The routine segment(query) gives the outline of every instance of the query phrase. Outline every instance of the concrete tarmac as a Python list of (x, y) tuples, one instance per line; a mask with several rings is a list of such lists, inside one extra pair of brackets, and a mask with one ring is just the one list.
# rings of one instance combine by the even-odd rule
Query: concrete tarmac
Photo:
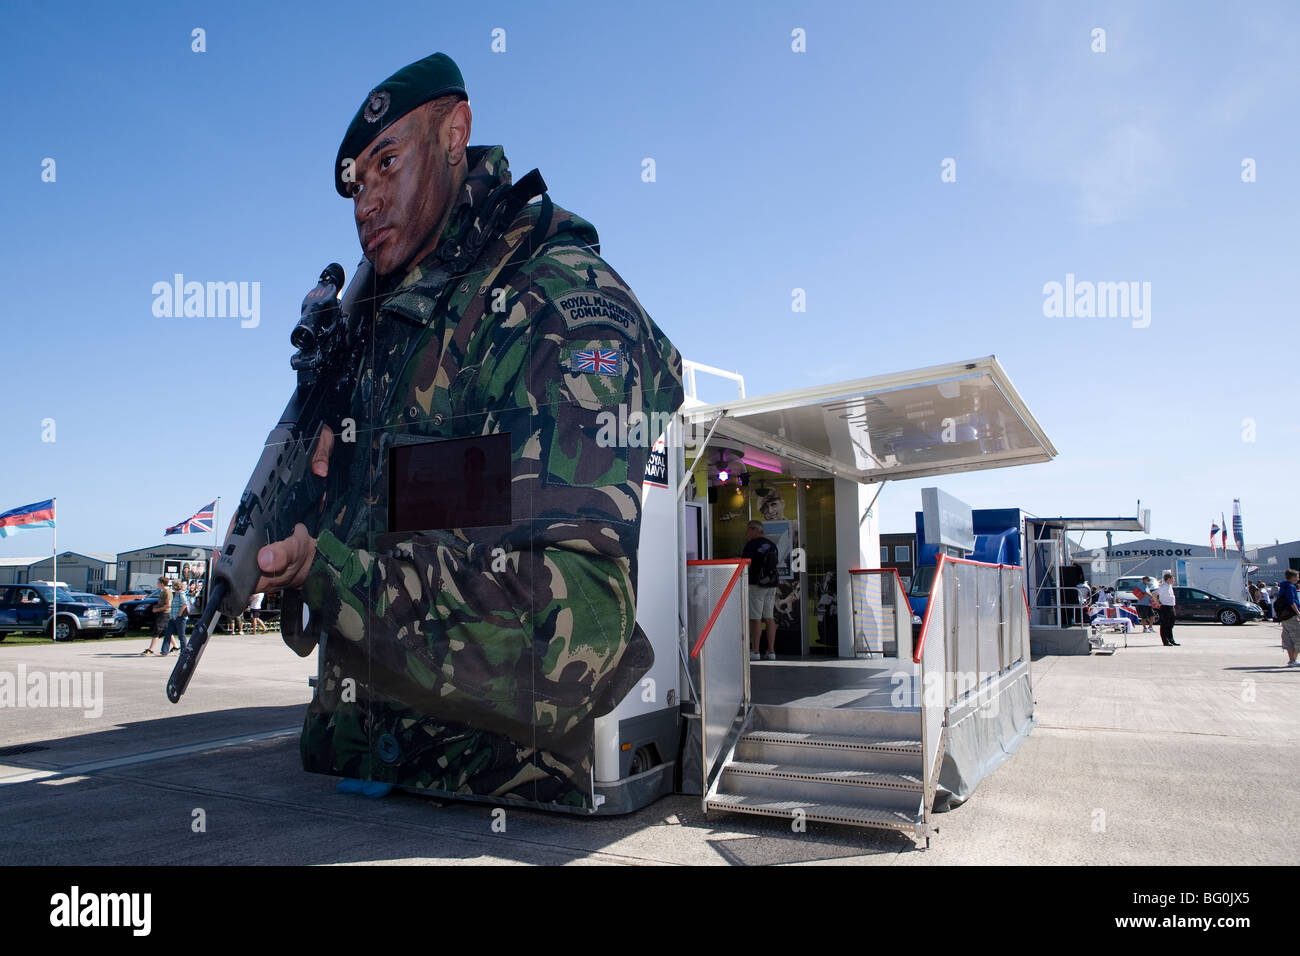
[(698, 797), (673, 796), (625, 817), (586, 818), (511, 808), (494, 829), (493, 807), (396, 793), (380, 800), (336, 793), (337, 779), (301, 771), (297, 741), (315, 658), (299, 659), (275, 636), (215, 637), (184, 700), (173, 707), (163, 693), (173, 660), (139, 657), (147, 641), (81, 642), (65, 645), (0, 646), (0, 673), (84, 672), (103, 682), (102, 700), (73, 707), (0, 707), (0, 864), (106, 865), (141, 864), (860, 864), (864, 865), (1051, 864), (1294, 864), (1299, 861), (1300, 667), (1287, 669), (1277, 624), (1178, 626), (1181, 647), (1165, 648), (1156, 635), (1133, 634), (1114, 656), (1042, 657), (1032, 665), (1038, 725), (1015, 755), (980, 786), (967, 804), (934, 818), (941, 830), (926, 851), (905, 835), (812, 823), (800, 834), (786, 820), (702, 813)]

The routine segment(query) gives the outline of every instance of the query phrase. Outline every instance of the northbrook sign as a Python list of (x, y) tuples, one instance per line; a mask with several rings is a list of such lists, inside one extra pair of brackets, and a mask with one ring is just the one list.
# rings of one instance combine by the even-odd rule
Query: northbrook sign
[(1185, 548), (1127, 549), (1116, 548), (1102, 549), (1103, 554), (1107, 557), (1148, 557), (1183, 556), (1187, 557), (1194, 556), (1192, 547)]

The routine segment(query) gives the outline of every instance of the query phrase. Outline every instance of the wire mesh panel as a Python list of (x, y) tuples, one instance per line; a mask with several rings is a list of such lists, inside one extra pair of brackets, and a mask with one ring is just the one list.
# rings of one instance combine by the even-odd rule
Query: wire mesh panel
[(892, 569), (855, 569), (850, 572), (853, 618), (853, 648), (855, 657), (897, 656), (899, 647), (906, 645), (911, 626), (911, 612), (896, 572)]
[(978, 692), (981, 685), (1029, 658), (1029, 613), (1025, 599), (1025, 571), (1020, 567), (989, 565), (944, 556), (940, 560), (923, 629), (914, 658), (920, 665), (922, 728), (928, 813), (934, 781), (934, 764), (947, 711)]
[(705, 791), (727, 738), (748, 700), (747, 580), (744, 572), (747, 562), (739, 561), (687, 562), (688, 629), (692, 657), (698, 658), (699, 666)]
[(974, 690), (975, 676), (978, 672), (979, 597), (977, 567), (970, 564), (954, 563), (946, 570), (953, 571), (957, 586), (955, 611), (957, 616), (950, 623), (951, 640), (948, 647), (948, 665), (953, 675), (955, 688), (951, 702), (958, 702)]
[(920, 699), (915, 701), (922, 713), (923, 778), (925, 785), (925, 811), (927, 815), (932, 806), (937, 773), (937, 760), (942, 738), (942, 730), (950, 693), (946, 638), (949, 632), (948, 602), (944, 595), (955, 593), (955, 576), (947, 574), (952, 568), (942, 561), (939, 566), (922, 632), (919, 638), (914, 658), (920, 665)]
[(906, 591), (895, 571), (894, 579), (895, 583), (894, 607), (897, 625), (897, 643), (892, 653), (893, 657), (899, 657), (904, 653), (901, 649), (906, 648), (906, 654), (910, 656), (912, 649), (912, 641), (913, 613)]
[(975, 573), (978, 611), (977, 652), (976, 670), (979, 684), (1001, 671), (999, 641), (1002, 625), (1001, 568), (977, 566), (973, 569)]
[(1027, 660), (1029, 652), (1029, 620), (1025, 594), (1025, 571), (1019, 567), (1003, 568), (1003, 590), (1004, 615), (1008, 622), (1006, 648), (1003, 658), (1003, 669), (1008, 668), (1021, 661)]
[(1029, 596), (1034, 616), (1033, 625), (1041, 627), (1062, 627), (1059, 604), (1059, 590), (1057, 584), (1057, 569), (1061, 564), (1061, 542), (1056, 538), (1035, 540), (1029, 552), (1033, 586)]

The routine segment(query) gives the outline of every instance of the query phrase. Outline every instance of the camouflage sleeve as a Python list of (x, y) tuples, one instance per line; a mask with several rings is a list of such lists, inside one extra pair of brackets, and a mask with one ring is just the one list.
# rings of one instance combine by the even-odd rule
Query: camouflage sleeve
[(544, 749), (560, 749), (563, 740), (606, 710), (649, 665), (635, 643), (635, 562), (639, 533), (641, 480), (652, 443), (682, 399), (680, 358), (613, 271), (589, 250), (573, 249), (530, 260), (508, 295), (507, 321), (480, 354), (467, 355), (461, 367), (476, 370), (449, 385), (454, 408), (488, 413), (479, 430), (511, 432), (514, 523), (511, 527), (418, 533), (382, 552), (347, 546), (329, 531), (322, 531), (303, 596), (334, 634), (368, 652), (375, 688), (423, 713), (474, 725)]

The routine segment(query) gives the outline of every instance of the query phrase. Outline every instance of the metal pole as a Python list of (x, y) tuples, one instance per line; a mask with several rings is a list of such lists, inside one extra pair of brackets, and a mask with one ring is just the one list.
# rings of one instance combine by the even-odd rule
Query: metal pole
[(215, 556), (219, 549), (219, 542), (218, 538), (219, 530), (219, 509), (220, 497), (218, 496), (214, 505), (214, 546), (213, 555), (208, 558), (207, 563), (207, 572), (203, 595), (205, 607), (210, 592), (212, 570), (215, 560)]
[(52, 547), (53, 567), (52, 602), (51, 635), (52, 640), (57, 640), (57, 594), (58, 586), (57, 563), (57, 497), (52, 499), (52, 537), (53, 543)]
[[(696, 456), (695, 461), (697, 462), (701, 460), (718, 425), (725, 416), (725, 411), (716, 416), (709, 430), (703, 443), (698, 450)], [(694, 480), (693, 470), (693, 466), (691, 471), (686, 473), (682, 481), (677, 490), (676, 498), (680, 501), (689, 482)]]
[(859, 528), (865, 523), (867, 517), (888, 480), (882, 480), (879, 484), (878, 489), (860, 518)]

